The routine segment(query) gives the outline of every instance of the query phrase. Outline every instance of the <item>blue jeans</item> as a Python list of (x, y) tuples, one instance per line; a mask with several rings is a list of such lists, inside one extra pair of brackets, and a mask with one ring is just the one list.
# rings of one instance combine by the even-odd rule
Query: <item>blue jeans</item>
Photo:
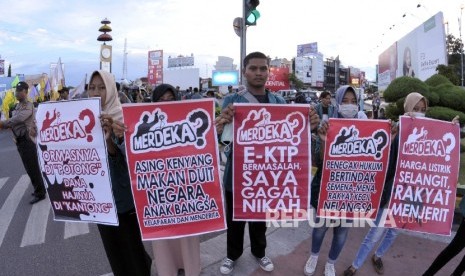
[[(339, 226), (333, 228), (333, 238), (330, 249), (329, 254), (329, 260), (333, 262), (337, 260), (338, 257), (341, 252), (346, 241), (349, 228), (347, 227), (343, 227), (339, 225)], [(312, 255), (318, 255), (324, 238), (327, 230), (328, 230), (328, 226), (324, 225), (322, 226), (313, 228), (312, 237), (312, 242), (311, 251)], [(321, 218), (316, 218), (315, 221), (316, 224), (320, 223)]]
[[(378, 257), (382, 257), (394, 242), (399, 233), (398, 229), (390, 228), (379, 227), (372, 227), (366, 235), (363, 241), (360, 246), (355, 259), (352, 264), (355, 269), (359, 269), (363, 264), (369, 254), (377, 242), (383, 237), (383, 239), (374, 254)], [(378, 225), (383, 215), (385, 209), (380, 209), (374, 224)]]

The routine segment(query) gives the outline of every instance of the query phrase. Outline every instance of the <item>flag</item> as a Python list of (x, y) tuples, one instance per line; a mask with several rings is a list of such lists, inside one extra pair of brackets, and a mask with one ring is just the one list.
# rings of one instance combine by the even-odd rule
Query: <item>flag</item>
[(69, 98), (71, 99), (75, 98), (80, 97), (83, 92), (85, 91), (85, 86), (87, 77), (87, 73), (84, 78), (80, 84), (76, 87), (70, 90)]
[(20, 81), (18, 75), (16, 75), (16, 76), (12, 83), (11, 82), (11, 87), (13, 88), (17, 87), (16, 86)]
[(51, 90), (50, 80), (48, 79), (45, 85), (44, 90), (44, 95), (49, 95), (49, 94)]
[(61, 58), (59, 58), (52, 75), (52, 79), (51, 88), (53, 91), (57, 91), (64, 87), (65, 86), (65, 82), (62, 65), (61, 60)]
[(32, 85), (29, 93), (29, 98), (30, 98), (34, 101), (36, 96), (40, 95), (39, 94), (37, 89), (35, 85)]

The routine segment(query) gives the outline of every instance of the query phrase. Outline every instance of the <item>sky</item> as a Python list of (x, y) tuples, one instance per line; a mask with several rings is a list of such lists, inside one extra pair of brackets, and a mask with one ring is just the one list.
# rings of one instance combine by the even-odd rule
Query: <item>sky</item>
[[(151, 50), (164, 50), (166, 65), (168, 56), (193, 55), (201, 77), (209, 77), (219, 56), (232, 57), (239, 68), (240, 39), (233, 30), (233, 19), (242, 16), (242, 0), (40, 0), (29, 0), (9, 1), (1, 0), (0, 5), (4, 11), (0, 19), (0, 57), (5, 60), (5, 70), (11, 63), (12, 75), (50, 73), (50, 63), (56, 63), (60, 57), (64, 66), (66, 86), (77, 86), (86, 75), (99, 68), (99, 53), (101, 42), (97, 41), (102, 19), (108, 18), (111, 23), (113, 41), (107, 43), (113, 46), (112, 72), (119, 81), (123, 76), (124, 43), (127, 39), (127, 79), (131, 81), (147, 75), (147, 52)], [(273, 58), (284, 58), (291, 59), (296, 56), (297, 45), (317, 42), (319, 51), (327, 58), (339, 56), (343, 66), (352, 66), (365, 71), (368, 80), (374, 80), (379, 54), (436, 13), (442, 11), (446, 22), (446, 32), (460, 38), (459, 19), (465, 5), (465, 0), (425, 0), (421, 1), (405, 0), (333, 0), (329, 1), (317, 0), (261, 0), (257, 9), (261, 14), (256, 26), (247, 28), (247, 52), (260, 51)]]

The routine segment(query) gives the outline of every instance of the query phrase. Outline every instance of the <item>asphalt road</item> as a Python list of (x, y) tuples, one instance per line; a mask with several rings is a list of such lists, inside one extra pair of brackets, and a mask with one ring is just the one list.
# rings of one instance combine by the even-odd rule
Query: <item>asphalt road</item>
[(33, 205), (28, 204), (31, 198), (32, 186), (23, 166), (9, 130), (0, 130), (0, 137), (0, 261), (0, 275), (103, 275), (111, 272), (99, 235), (96, 225), (84, 223), (66, 223), (53, 220), (53, 216), (48, 199)]

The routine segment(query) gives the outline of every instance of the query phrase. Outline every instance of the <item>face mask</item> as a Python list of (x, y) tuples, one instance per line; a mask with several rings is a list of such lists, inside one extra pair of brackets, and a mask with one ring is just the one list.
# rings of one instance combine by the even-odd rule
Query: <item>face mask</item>
[(417, 112), (411, 112), (414, 117), (425, 117), (425, 113)]
[(340, 104), (339, 107), (339, 112), (342, 117), (347, 118), (353, 118), (357, 115), (358, 111), (358, 106), (354, 104)]

